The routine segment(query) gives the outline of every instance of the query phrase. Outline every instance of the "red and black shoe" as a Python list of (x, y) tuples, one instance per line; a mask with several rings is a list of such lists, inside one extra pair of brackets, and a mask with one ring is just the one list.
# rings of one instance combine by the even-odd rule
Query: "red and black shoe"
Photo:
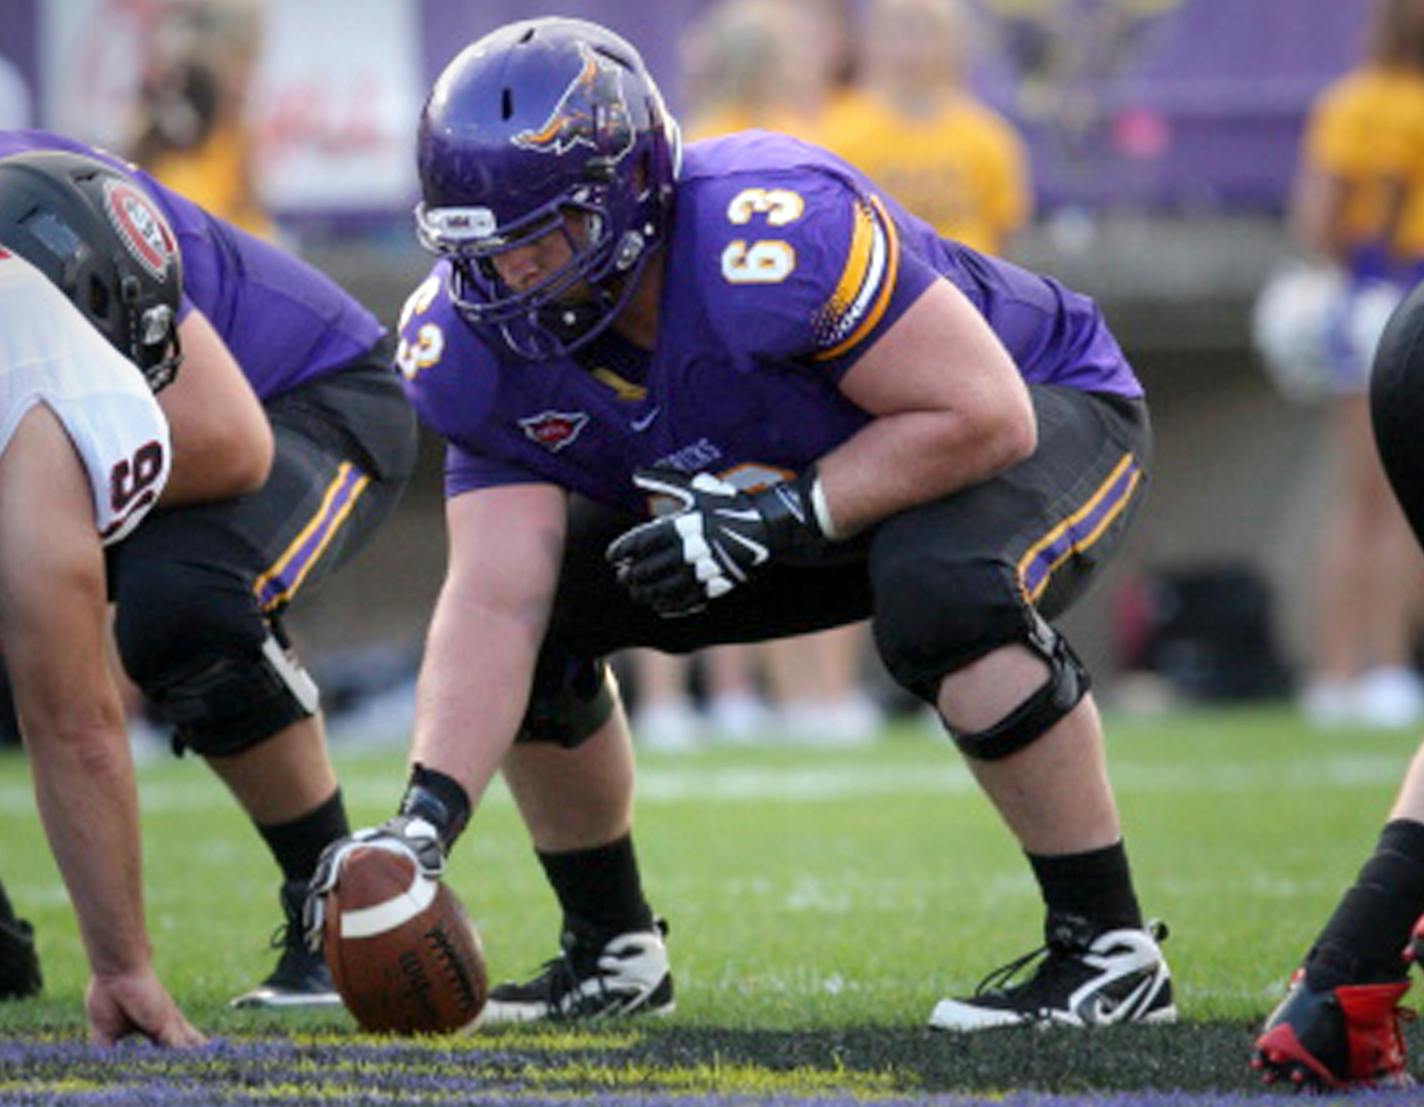
[(1399, 1026), (1415, 1014), (1398, 1004), (1411, 985), (1408, 979), (1382, 983), (1345, 985), (1318, 992), (1307, 986), (1303, 969), (1296, 970), (1285, 998), (1268, 1019), (1252, 1051), (1251, 1066), (1262, 1073), (1267, 1084), (1283, 1079), (1302, 1089), (1331, 1090), (1371, 1087), (1405, 1087), (1414, 1084), (1406, 1069), (1406, 1050)]

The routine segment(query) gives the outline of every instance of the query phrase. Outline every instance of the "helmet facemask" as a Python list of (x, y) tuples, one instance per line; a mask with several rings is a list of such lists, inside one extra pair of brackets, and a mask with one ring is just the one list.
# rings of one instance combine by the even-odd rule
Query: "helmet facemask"
[[(426, 249), (451, 261), (449, 288), (452, 304), (474, 326), (497, 328), (510, 348), (525, 358), (537, 359), (568, 354), (595, 336), (618, 312), (633, 286), (647, 254), (645, 238), (637, 229), (627, 229), (619, 242), (613, 240), (601, 190), (590, 186), (566, 199), (543, 205), (494, 233), (477, 234), (472, 228), (488, 228), (492, 221), (475, 214), (485, 209), (429, 208), (423, 203), (416, 208), (418, 235)], [(549, 234), (563, 236), (569, 259), (525, 289), (514, 289), (498, 276), (497, 258)]]
[(183, 356), (176, 316), (172, 308), (166, 304), (154, 304), (136, 313), (137, 331), (132, 343), (134, 353), (132, 358), (141, 370), (152, 391), (156, 394), (173, 382), (182, 364)]

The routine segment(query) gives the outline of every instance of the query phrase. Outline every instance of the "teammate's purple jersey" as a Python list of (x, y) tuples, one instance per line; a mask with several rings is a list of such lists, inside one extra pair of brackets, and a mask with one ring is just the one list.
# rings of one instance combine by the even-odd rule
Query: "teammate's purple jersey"
[(162, 209), (178, 239), (183, 269), (184, 292), (180, 318), (195, 307), (210, 321), (236, 359), (259, 397), (265, 399), (331, 373), (372, 348), (385, 332), (381, 324), (352, 297), (314, 267), (216, 217), (111, 153), (48, 132), (33, 130), (0, 130), (0, 157), (31, 150), (60, 149), (98, 158), (120, 167), (136, 178)]
[(1028, 381), (1134, 397), (1143, 392), (1092, 301), (1046, 278), (939, 238), (844, 162), (817, 148), (767, 132), (747, 132), (689, 146), (677, 187), (672, 234), (667, 241), (656, 350), (649, 355), (607, 331), (574, 357), (528, 362), (464, 321), (447, 296), (448, 263), (441, 261), (405, 305), (398, 361), (421, 419), (447, 440), (446, 495), (502, 484), (549, 481), (641, 515), (648, 506), (630, 480), (635, 468), (653, 465), (716, 473), (745, 488), (765, 484), (799, 471), (856, 432), (872, 418), (838, 392), (838, 377), (940, 276), (957, 286), (986, 318)]

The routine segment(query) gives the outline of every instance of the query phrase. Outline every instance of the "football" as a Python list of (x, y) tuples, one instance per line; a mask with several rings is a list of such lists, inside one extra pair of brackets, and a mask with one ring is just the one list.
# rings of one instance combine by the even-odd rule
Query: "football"
[(345, 857), (324, 905), (323, 942), (325, 958), (337, 990), (350, 1013), (365, 1031), (401, 1034), (438, 1033), (462, 1029), (476, 1022), (487, 996), (487, 973), (480, 940), (461, 902), (447, 886), (422, 874), (412, 859), (398, 851), (372, 846), (354, 849)]

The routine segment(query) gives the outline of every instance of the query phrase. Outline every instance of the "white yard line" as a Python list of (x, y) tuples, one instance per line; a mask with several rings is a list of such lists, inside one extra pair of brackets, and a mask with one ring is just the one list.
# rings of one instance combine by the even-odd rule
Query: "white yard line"
[[(770, 801), (806, 804), (838, 799), (958, 795), (976, 789), (968, 772), (947, 753), (943, 758), (887, 766), (844, 761), (817, 765), (811, 753), (806, 764), (793, 767), (712, 767), (694, 758), (684, 764), (662, 763), (641, 768), (638, 781), (638, 799), (641, 804), (670, 804), (691, 801), (733, 803)], [(1408, 758), (1357, 754), (1279, 764), (1150, 765), (1121, 762), (1110, 770), (1119, 794), (1230, 794), (1319, 790), (1375, 790), (1396, 786)], [(150, 813), (200, 811), (231, 802), (214, 781), (204, 779), (202, 767), (194, 766), (193, 778), (140, 779), (141, 808)], [(349, 803), (395, 803), (401, 783), (394, 774), (389, 781), (353, 775), (342, 784)], [(0, 816), (32, 813), (35, 807), (28, 786), (17, 780), (0, 784)], [(493, 803), (509, 802), (503, 788), (496, 788), (487, 799)]]

